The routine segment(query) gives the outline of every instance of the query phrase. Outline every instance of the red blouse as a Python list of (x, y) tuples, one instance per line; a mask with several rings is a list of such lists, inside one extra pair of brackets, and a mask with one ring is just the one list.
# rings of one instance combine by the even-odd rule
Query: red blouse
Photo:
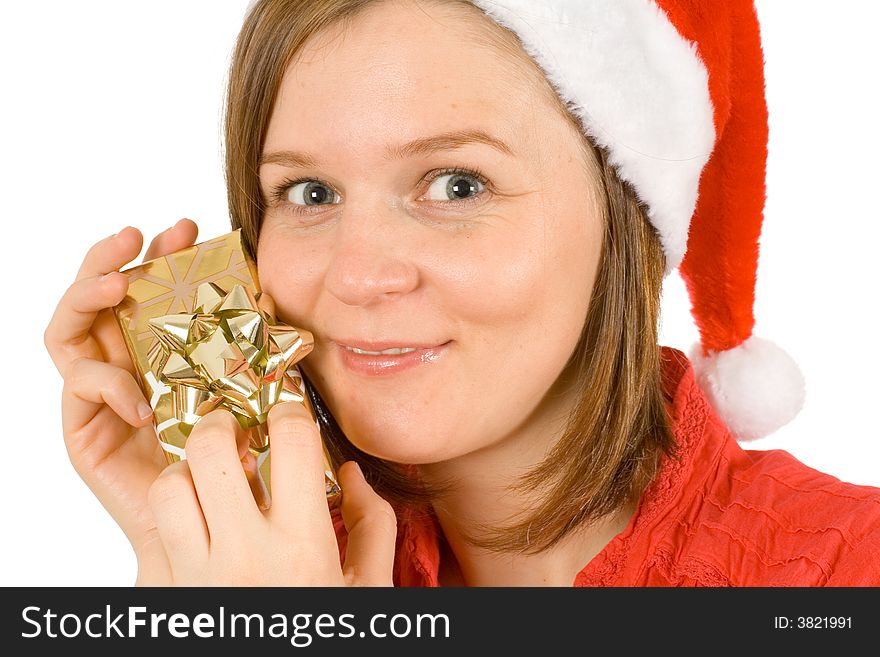
[[(626, 528), (609, 542), (576, 576), (573, 586), (880, 586), (880, 488), (849, 484), (804, 465), (787, 452), (744, 450), (731, 436), (697, 386), (691, 364), (681, 351), (663, 346), (662, 353), (664, 387), (671, 402), (674, 433), (682, 448), (681, 460), (666, 459), (653, 483), (646, 489)], [(406, 514), (399, 519), (393, 583), (400, 586), (438, 586), (440, 525), (433, 515), (418, 518)], [(343, 559), (347, 536), (338, 509), (333, 515)]]

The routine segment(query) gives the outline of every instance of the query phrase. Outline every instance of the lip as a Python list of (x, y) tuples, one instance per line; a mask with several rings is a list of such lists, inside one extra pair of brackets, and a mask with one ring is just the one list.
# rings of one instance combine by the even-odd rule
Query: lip
[(370, 342), (354, 339), (349, 340), (337, 339), (331, 341), (342, 348), (351, 347), (366, 351), (381, 351), (394, 348), (406, 348), (427, 349), (441, 346), (447, 343), (437, 342), (427, 342), (419, 343), (404, 338), (397, 340), (387, 340), (374, 342)]
[[(355, 340), (345, 341), (334, 341), (333, 344), (345, 368), (355, 374), (372, 377), (377, 376), (387, 376), (434, 363), (444, 355), (451, 341), (440, 344), (421, 344), (409, 342), (405, 340), (395, 341), (367, 342)], [(345, 347), (353, 347), (361, 350), (372, 351), (380, 351), (397, 347), (408, 348), (415, 348), (416, 351), (395, 355), (376, 355), (358, 354), (349, 350)]]

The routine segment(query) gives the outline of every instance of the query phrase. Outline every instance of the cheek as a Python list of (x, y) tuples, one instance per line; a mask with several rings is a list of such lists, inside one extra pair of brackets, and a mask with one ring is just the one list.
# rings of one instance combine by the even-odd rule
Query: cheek
[(262, 290), (270, 295), (275, 302), (279, 319), (314, 332), (315, 328), (312, 323), (314, 310), (322, 284), (325, 267), (325, 250), (286, 238), (281, 230), (274, 230), (269, 226), (261, 231), (257, 252), (258, 274)]
[(469, 250), (457, 256), (448, 253), (443, 265), (443, 282), (438, 288), (446, 289), (450, 296), (447, 307), (464, 326), (481, 326), (489, 329), (483, 335), (488, 340), (498, 339), (501, 335), (527, 349), (537, 336), (579, 334), (586, 314), (601, 247), (600, 236), (584, 221), (581, 212), (570, 210), (561, 220), (548, 216), (549, 208), (533, 220), (519, 221), (516, 230), (506, 229), (484, 235), (481, 248)]
[(477, 333), (482, 337), (471, 373), (469, 399), (482, 399), (485, 411), (480, 418), (472, 418), (483, 436), (506, 436), (529, 417), (562, 373), (582, 334), (601, 250), (601, 232), (585, 207), (552, 208), (547, 204), (534, 223), (522, 222), (516, 240), (506, 243), (496, 239), (496, 246), (481, 263), (483, 276), (478, 284), (481, 291), (471, 302), (473, 317), (479, 317), (484, 329)]
[(443, 298), (443, 306), (453, 319), (462, 325), (474, 326), (483, 325), (500, 328), (528, 313), (526, 301), (541, 287), (540, 256), (541, 247), (532, 238), (529, 230), (512, 229), (511, 223), (497, 225), (484, 225), (475, 230), (464, 239), (451, 243), (436, 251), (425, 265), (427, 283)]

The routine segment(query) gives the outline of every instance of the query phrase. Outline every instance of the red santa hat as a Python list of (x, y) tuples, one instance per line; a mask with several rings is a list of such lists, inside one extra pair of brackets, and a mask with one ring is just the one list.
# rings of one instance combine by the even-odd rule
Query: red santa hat
[(795, 417), (804, 403), (804, 380), (796, 363), (776, 344), (752, 335), (754, 295), (765, 194), (768, 124), (760, 30), (752, 0), (731, 0), (710, 3), (703, 0), (471, 0), (492, 20), (515, 33), (590, 138), (606, 150), (619, 177), (632, 185), (657, 232), (666, 256), (666, 275), (678, 267), (688, 290), (701, 341), (689, 353), (698, 383), (720, 417), (739, 440), (749, 440), (768, 435)]

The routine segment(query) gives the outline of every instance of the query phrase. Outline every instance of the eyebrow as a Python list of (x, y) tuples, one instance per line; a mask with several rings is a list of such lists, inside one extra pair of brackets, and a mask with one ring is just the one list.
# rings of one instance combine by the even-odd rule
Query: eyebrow
[[(500, 139), (495, 137), (480, 129), (472, 129), (445, 133), (430, 137), (417, 139), (402, 145), (386, 149), (385, 160), (402, 159), (419, 155), (429, 155), (437, 152), (457, 149), (473, 143), (481, 143), (491, 147), (508, 156), (515, 156), (513, 149)], [(317, 168), (319, 162), (316, 156), (306, 153), (287, 150), (283, 150), (264, 154), (260, 157), (259, 166), (266, 164), (278, 164), (293, 168)]]

